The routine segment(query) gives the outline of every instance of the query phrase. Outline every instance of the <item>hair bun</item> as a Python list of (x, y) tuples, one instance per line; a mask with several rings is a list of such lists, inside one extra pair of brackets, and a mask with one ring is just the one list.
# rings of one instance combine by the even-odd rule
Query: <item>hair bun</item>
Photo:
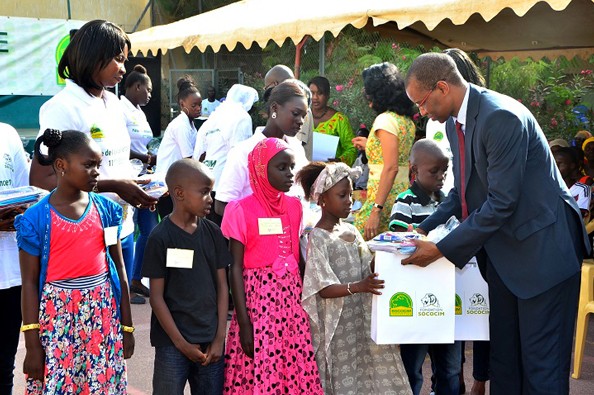
[(191, 76), (187, 75), (178, 80), (177, 83), (178, 90), (181, 91), (194, 87), (195, 87), (195, 83)]
[(138, 64), (134, 66), (133, 71), (143, 74), (147, 74), (147, 69), (143, 66), (144, 65)]
[(55, 146), (59, 145), (62, 139), (62, 133), (60, 130), (47, 128), (44, 132), (42, 138), (42, 142), (49, 148), (55, 147)]

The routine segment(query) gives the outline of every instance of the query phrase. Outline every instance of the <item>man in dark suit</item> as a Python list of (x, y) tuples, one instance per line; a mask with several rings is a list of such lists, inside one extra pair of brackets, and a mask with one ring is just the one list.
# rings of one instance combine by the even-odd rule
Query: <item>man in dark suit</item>
[(566, 187), (552, 157), (545, 136), (531, 113), (514, 99), (468, 83), (460, 75), (453, 60), (445, 54), (432, 53), (422, 55), (413, 62), (406, 78), (406, 90), (410, 99), (417, 104), (422, 114), (441, 122), (447, 121), (446, 130), (453, 152), (454, 188), (436, 212), (419, 225), (421, 232), (428, 232), (455, 214), (462, 223), (438, 244), (422, 241), (417, 243), (417, 251), (401, 263), (426, 266), (443, 255), (458, 267), (463, 267), (475, 254), (486, 273), (491, 306), (490, 325), (491, 347), (491, 393), (495, 395), (532, 394), (567, 394), (573, 333), (579, 292), (581, 261), (589, 246), (579, 209)]

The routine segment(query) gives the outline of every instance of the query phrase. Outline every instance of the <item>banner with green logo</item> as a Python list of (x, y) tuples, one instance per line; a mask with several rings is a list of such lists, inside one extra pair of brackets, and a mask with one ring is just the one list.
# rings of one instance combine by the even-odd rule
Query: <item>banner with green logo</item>
[(0, 82), (0, 95), (49, 96), (53, 96), (63, 88), (64, 82), (57, 76), (57, 64), (70, 40), (70, 31), (81, 27), (86, 21), (8, 17), (0, 17)]

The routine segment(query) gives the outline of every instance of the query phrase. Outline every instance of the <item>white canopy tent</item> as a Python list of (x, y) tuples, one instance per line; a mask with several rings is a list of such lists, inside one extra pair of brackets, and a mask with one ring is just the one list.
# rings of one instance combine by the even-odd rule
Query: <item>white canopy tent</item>
[(296, 44), (309, 35), (318, 41), (327, 30), (335, 36), (348, 24), (360, 29), (370, 24), (389, 31), (398, 40), (427, 46), (454, 47), (476, 52), (481, 56), (533, 58), (564, 56), (568, 58), (579, 57), (586, 58), (594, 54), (594, 0), (418, 0), (414, 1), (390, 0), (304, 0), (291, 4), (276, 0), (243, 0), (215, 10), (166, 25), (156, 26), (130, 35), (133, 52), (146, 54), (182, 47), (189, 53), (195, 46), (202, 52), (209, 46), (217, 53), (223, 44), (232, 51), (239, 42), (248, 49), (255, 42), (262, 48), (271, 40), (280, 45), (289, 37)]

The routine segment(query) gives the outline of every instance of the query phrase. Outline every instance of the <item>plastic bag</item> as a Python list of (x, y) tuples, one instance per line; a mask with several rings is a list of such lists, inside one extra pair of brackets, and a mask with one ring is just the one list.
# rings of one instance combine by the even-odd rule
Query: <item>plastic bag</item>
[(451, 216), (445, 224), (438, 225), (436, 228), (429, 232), (427, 236), (427, 240), (437, 244), (440, 241), (446, 236), (460, 224), (459, 220), (455, 216)]

